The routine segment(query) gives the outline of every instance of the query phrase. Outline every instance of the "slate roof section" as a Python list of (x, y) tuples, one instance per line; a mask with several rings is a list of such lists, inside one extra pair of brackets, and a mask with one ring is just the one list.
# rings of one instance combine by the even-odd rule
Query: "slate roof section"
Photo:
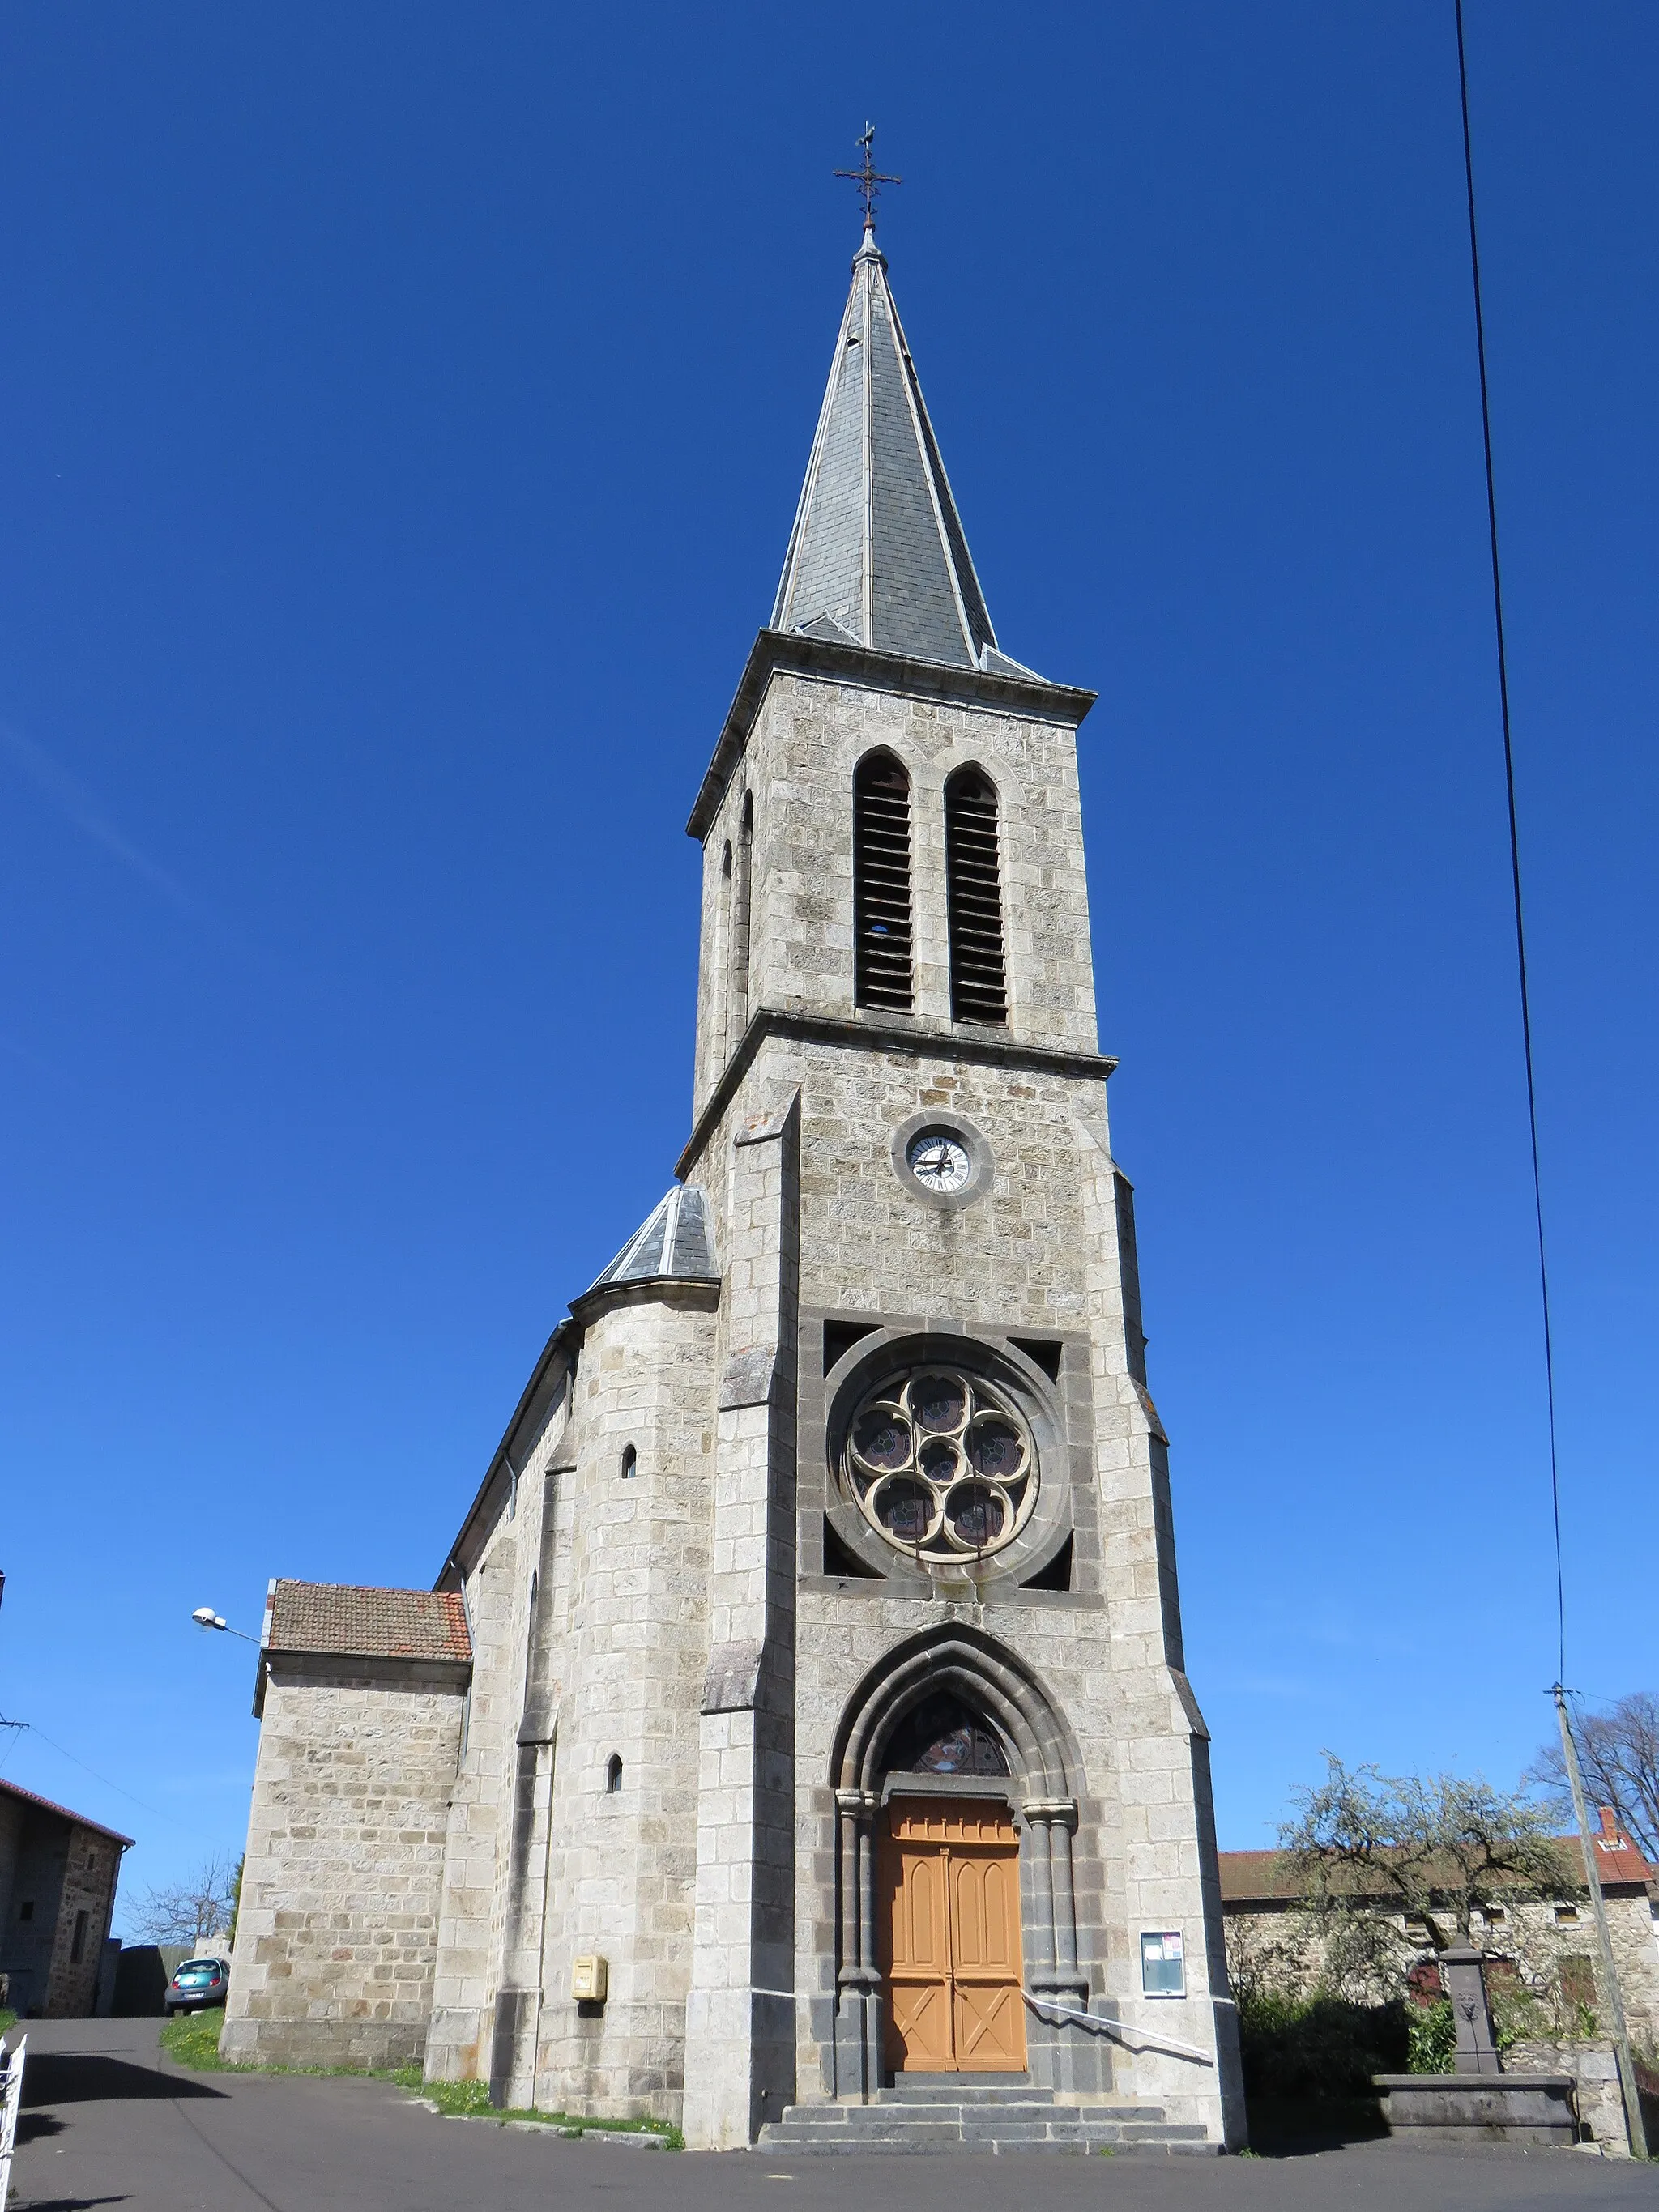
[(1029, 673), (1000, 654), (889, 283), (885, 259), (868, 231), (859, 254), (771, 623), (772, 629), (841, 637), (869, 648), (934, 663)]
[(471, 1662), (471, 1650), (465, 1610), (459, 1593), (318, 1583), (277, 1578), (271, 1588), (264, 1643), (268, 1651)]
[(589, 1293), (625, 1283), (667, 1278), (711, 1282), (719, 1279), (706, 1197), (696, 1185), (675, 1186), (594, 1283)]

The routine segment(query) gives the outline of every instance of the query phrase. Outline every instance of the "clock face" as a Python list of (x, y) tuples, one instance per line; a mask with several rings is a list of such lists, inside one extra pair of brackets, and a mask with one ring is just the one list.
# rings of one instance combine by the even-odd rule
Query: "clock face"
[(965, 1189), (970, 1176), (970, 1160), (965, 1146), (954, 1136), (936, 1131), (921, 1133), (912, 1140), (905, 1157), (912, 1172), (926, 1189), (947, 1195)]

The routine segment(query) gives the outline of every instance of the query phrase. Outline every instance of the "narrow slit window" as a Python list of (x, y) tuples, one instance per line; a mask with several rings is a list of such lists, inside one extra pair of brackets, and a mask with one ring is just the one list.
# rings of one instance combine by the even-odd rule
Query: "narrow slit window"
[(715, 1074), (723, 1067), (730, 1035), (732, 1008), (732, 979), (730, 972), (733, 897), (733, 852), (729, 841), (723, 848), (717, 890), (711, 965), (708, 979)]
[(950, 778), (945, 786), (946, 862), (952, 1019), (996, 1024), (1007, 1023), (1007, 999), (1000, 862), (997, 794), (988, 779), (976, 769), (963, 769)]
[(753, 825), (754, 815), (752, 793), (744, 793), (740, 812), (740, 823), (733, 878), (732, 904), (733, 917), (732, 981), (733, 1018), (731, 1026), (733, 1045), (740, 1039), (747, 1019), (750, 982)]
[(860, 1006), (910, 1012), (913, 1003), (910, 828), (910, 785), (906, 771), (890, 754), (878, 753), (861, 761), (855, 773), (854, 857), (856, 1003)]
[(637, 1455), (635, 1447), (630, 1443), (624, 1448), (621, 1460), (621, 1475), (623, 1480), (634, 1478), (637, 1474)]
[(612, 1753), (607, 1762), (605, 1787), (607, 1794), (619, 1794), (622, 1789), (623, 1777), (623, 1761), (619, 1754)]

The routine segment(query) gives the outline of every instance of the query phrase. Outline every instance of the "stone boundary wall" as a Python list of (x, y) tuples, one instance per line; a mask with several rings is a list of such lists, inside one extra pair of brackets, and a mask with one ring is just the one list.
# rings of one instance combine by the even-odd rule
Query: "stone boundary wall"
[[(1512, 2074), (1565, 2073), (1573, 2075), (1577, 2118), (1591, 2140), (1601, 2147), (1604, 2155), (1629, 2155), (1625, 2112), (1614, 2047), (1611, 2041), (1594, 2040), (1559, 2043), (1528, 2040), (1515, 2044), (1503, 2055), (1504, 2071)], [(1651, 2098), (1643, 2097), (1650, 2143), (1659, 2144), (1659, 2112)]]
[[(1575, 1899), (1524, 1899), (1510, 1902), (1492, 1917), (1475, 1916), (1474, 1941), (1496, 1960), (1510, 1960), (1522, 1987), (1559, 2014), (1571, 1986), (1595, 1987), (1596, 1939), (1589, 1906), (1581, 1897)], [(1317, 1930), (1298, 1903), (1230, 1899), (1224, 1906), (1230, 1966), (1236, 1981), (1310, 1996), (1322, 1979), (1326, 1957)], [(1630, 1887), (1606, 1896), (1609, 1929), (1631, 2033), (1638, 2046), (1659, 2045), (1659, 1933), (1647, 1893)], [(1375, 2000), (1403, 1993), (1409, 1969), (1432, 1954), (1401, 1912), (1379, 1905), (1376, 1917), (1392, 1926), (1395, 1942), (1395, 1975), (1371, 1993)], [(1571, 2018), (1560, 2018), (1556, 2025), (1570, 2028)]]

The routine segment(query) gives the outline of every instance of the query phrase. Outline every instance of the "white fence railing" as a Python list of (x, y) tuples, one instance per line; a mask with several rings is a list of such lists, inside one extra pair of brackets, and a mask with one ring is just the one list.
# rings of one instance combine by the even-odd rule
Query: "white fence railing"
[(0, 2038), (0, 2212), (6, 2211), (26, 2057), (27, 2037), (9, 2051), (3, 2038)]

